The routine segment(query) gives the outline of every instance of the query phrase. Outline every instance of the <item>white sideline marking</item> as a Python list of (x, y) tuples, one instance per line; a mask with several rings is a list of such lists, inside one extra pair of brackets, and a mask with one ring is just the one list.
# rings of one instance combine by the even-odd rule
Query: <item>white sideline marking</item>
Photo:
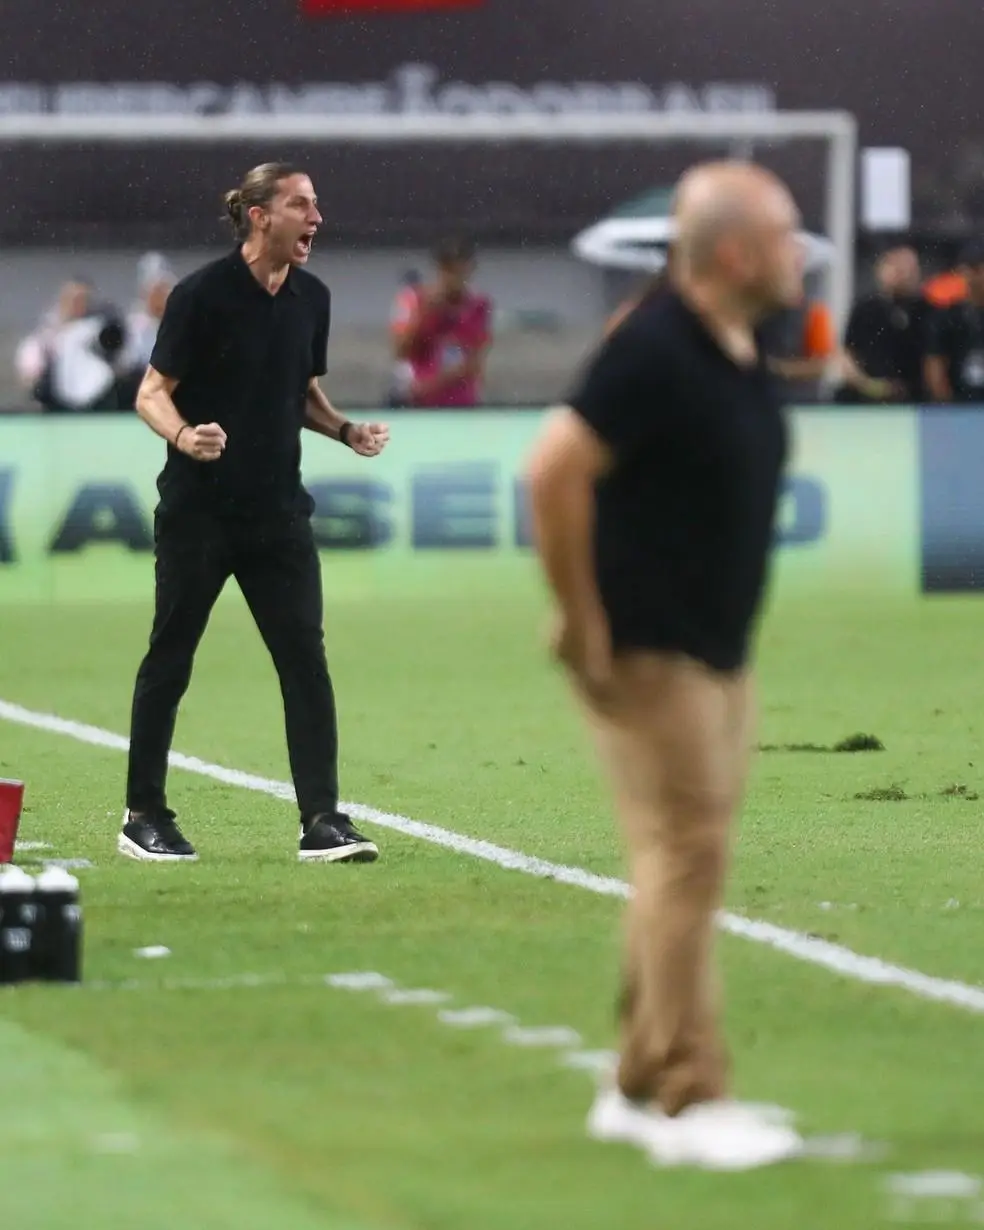
[(515, 1024), (515, 1018), (509, 1014), (498, 1009), (487, 1007), (474, 1007), (460, 1010), (444, 1010), (438, 1013), (438, 1019), (441, 1023), (453, 1028), (464, 1029), (477, 1029), (492, 1025), (500, 1025), (505, 1026)]
[[(920, 998), (952, 1005), (984, 1016), (984, 988), (931, 976), (872, 957), (860, 955), (845, 947), (766, 922), (727, 912), (719, 913), (719, 925), (726, 933), (756, 942), (862, 983), (900, 988)], [(502, 868), (569, 885), (603, 896), (629, 898), (630, 887), (618, 878), (601, 876), (576, 867), (558, 864), (393, 813), (384, 812), (363, 805), (345, 803), (344, 807), (357, 819), (494, 864)], [(59, 734), (87, 744), (122, 751), (129, 747), (127, 738), (93, 726), (34, 711), (0, 699), (0, 720)], [(168, 762), (174, 767), (227, 784), (293, 802), (296, 798), (290, 784), (227, 768), (173, 751)]]
[(617, 1051), (599, 1050), (597, 1051), (570, 1051), (563, 1056), (561, 1061), (564, 1066), (574, 1069), (601, 1075), (613, 1071), (618, 1059)]
[(373, 990), (383, 991), (391, 989), (394, 985), (391, 979), (377, 972), (357, 972), (351, 973), (328, 975), (325, 980), (328, 985), (337, 989), (345, 989), (354, 991)]
[(397, 989), (382, 991), (380, 998), (386, 1004), (398, 1006), (414, 1006), (418, 1005), (431, 1006), (448, 1002), (452, 997), (449, 993), (425, 989)]
[(552, 1027), (524, 1027), (516, 1025), (506, 1029), (503, 1034), (503, 1040), (510, 1045), (532, 1048), (542, 1047), (551, 1048), (574, 1048), (582, 1046), (582, 1038), (578, 1032), (566, 1026)]

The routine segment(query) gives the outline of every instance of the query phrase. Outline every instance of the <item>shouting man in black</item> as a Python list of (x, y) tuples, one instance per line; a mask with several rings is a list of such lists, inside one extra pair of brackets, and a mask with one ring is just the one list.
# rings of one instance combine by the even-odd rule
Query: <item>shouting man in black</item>
[(305, 426), (369, 458), (380, 453), (389, 439), (386, 425), (348, 422), (331, 404), (317, 383), (325, 371), (332, 299), (326, 285), (304, 269), (321, 219), (311, 178), (293, 167), (274, 163), (255, 167), (225, 201), (238, 241), (233, 251), (182, 280), (171, 292), (136, 406), (141, 418), (168, 443), (167, 461), (157, 483), (160, 499), (155, 515), (156, 605), (149, 649), (139, 669), (133, 700), (126, 809), (117, 847), (122, 854), (145, 861), (183, 861), (197, 858), (166, 803), (165, 780), (178, 706), (191, 677), (194, 653), (227, 578), (234, 575), (274, 662), (282, 691), (290, 764), (301, 816), (299, 858), (320, 861), (373, 861), (379, 852), (338, 810), (337, 731), (334, 694), (325, 659), (320, 565), (310, 523), (313, 501), (300, 482), (300, 432)]

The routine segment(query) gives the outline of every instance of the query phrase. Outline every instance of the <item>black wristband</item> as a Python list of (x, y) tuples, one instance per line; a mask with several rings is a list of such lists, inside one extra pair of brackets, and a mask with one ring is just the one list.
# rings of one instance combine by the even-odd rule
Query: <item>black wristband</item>
[(346, 420), (339, 429), (339, 441), (345, 446), (350, 447), (348, 437), (353, 426), (352, 422)]
[(178, 447), (178, 442), (182, 433), (191, 426), (185, 422), (178, 430), (174, 438), (173, 446), (176, 450)]

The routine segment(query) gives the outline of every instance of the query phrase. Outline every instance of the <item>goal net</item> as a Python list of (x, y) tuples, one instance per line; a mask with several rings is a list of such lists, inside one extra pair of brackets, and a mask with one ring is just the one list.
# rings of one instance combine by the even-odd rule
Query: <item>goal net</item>
[(418, 114), (370, 115), (11, 115), (0, 117), (0, 157), (4, 158), (7, 209), (0, 223), (0, 246), (201, 247), (220, 242), (218, 201), (249, 165), (274, 158), (299, 161), (310, 168), (326, 209), (326, 241), (362, 247), (427, 244), (447, 229), (465, 230), (486, 244), (568, 247), (576, 235), (640, 192), (671, 183), (695, 160), (714, 155), (752, 157), (772, 167), (790, 183), (802, 208), (807, 229), (829, 243), (831, 259), (824, 263), (824, 293), (838, 325), (844, 322), (852, 294), (855, 229), (856, 125), (846, 112), (762, 112), (749, 113), (531, 114), (480, 115)]

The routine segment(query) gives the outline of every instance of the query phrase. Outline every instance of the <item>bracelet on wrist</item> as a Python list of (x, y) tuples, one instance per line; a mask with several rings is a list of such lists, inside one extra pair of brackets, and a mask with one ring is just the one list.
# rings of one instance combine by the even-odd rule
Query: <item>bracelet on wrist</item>
[(190, 424), (184, 423), (178, 430), (173, 441), (173, 446), (176, 450), (178, 447), (178, 443), (183, 432), (189, 428)]
[(339, 441), (345, 446), (350, 447), (348, 438), (353, 426), (352, 422), (346, 420), (339, 429)]

